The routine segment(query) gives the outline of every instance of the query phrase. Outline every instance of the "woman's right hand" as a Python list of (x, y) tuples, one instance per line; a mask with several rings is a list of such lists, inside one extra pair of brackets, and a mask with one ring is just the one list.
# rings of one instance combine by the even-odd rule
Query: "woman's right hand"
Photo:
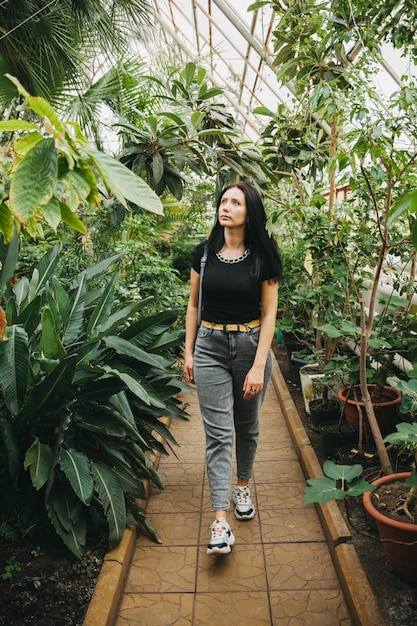
[(194, 359), (192, 354), (189, 354), (184, 356), (184, 364), (183, 369), (187, 382), (191, 384), (194, 384)]

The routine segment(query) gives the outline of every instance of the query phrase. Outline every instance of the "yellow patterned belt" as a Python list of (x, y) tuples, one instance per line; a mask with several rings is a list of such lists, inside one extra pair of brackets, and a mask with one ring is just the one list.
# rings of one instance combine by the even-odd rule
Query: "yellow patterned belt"
[(252, 329), (259, 327), (261, 324), (261, 320), (257, 319), (249, 322), (241, 323), (213, 323), (203, 320), (201, 322), (201, 326), (215, 330), (221, 330), (227, 332), (248, 332)]

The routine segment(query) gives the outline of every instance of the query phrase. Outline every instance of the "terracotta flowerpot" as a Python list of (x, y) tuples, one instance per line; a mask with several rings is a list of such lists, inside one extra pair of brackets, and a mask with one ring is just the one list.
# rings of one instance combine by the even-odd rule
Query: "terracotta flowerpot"
[[(363, 495), (363, 503), (367, 514), (376, 520), (377, 527), (384, 551), (388, 560), (392, 567), (401, 578), (413, 584), (417, 584), (417, 524), (398, 521), (390, 518), (384, 515), (374, 507), (372, 500), (372, 493), (368, 492)], [(381, 485), (392, 484), (397, 481), (403, 481), (410, 476), (411, 472), (403, 472), (382, 477), (372, 482), (377, 487)]]
[[(383, 437), (395, 431), (396, 417), (396, 408), (401, 402), (401, 392), (397, 389), (385, 385), (382, 390), (382, 396), (383, 400), (379, 402), (373, 402), (374, 411)], [(340, 401), (345, 408), (345, 418), (348, 423), (356, 424), (359, 428), (359, 417), (356, 402), (355, 404), (353, 393), (351, 392), (347, 401), (346, 398), (349, 391), (349, 387), (344, 387), (338, 391), (338, 397)], [(372, 435), (363, 402), (359, 400), (358, 403), (363, 416), (364, 440), (367, 443), (373, 445), (374, 441)], [(368, 389), (371, 395), (377, 387), (376, 385), (368, 385)], [(355, 389), (358, 396), (360, 399), (360, 386), (356, 384)]]

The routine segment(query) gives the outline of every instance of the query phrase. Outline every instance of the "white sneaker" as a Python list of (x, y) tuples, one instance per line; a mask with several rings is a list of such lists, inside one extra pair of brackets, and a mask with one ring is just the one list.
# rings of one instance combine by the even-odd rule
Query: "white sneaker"
[(211, 526), (211, 539), (207, 549), (207, 555), (216, 554), (227, 554), (231, 552), (231, 546), (233, 546), (235, 542), (235, 538), (228, 523), (223, 517), (218, 520), (215, 520)]
[(252, 519), (255, 515), (256, 510), (251, 500), (250, 490), (249, 487), (239, 487), (239, 486), (235, 488), (233, 496), (233, 500), (236, 506), (235, 509), (235, 517), (240, 521)]

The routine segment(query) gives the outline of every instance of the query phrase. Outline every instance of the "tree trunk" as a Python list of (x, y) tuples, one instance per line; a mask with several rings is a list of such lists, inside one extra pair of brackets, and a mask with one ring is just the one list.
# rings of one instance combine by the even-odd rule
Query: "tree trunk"
[(384, 474), (392, 474), (393, 471), (385, 444), (384, 444), (379, 425), (375, 413), (373, 405), (368, 388), (366, 374), (366, 359), (368, 347), (368, 331), (366, 323), (363, 296), (363, 292), (360, 292), (359, 299), (361, 314), (361, 331), (360, 354), (360, 385), (362, 398), (369, 424), (376, 446), (381, 464), (382, 470)]

